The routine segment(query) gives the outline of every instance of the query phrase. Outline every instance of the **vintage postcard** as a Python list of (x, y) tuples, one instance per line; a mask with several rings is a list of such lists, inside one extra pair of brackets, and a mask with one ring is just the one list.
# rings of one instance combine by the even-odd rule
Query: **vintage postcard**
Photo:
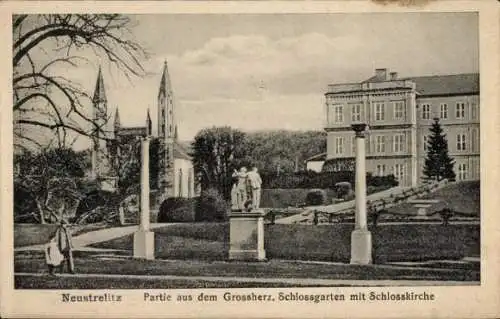
[(151, 318), (206, 317), (305, 318), (312, 317), (395, 318), (492, 318), (500, 315), (498, 227), (499, 187), (499, 6), (493, 1), (470, 1), (184, 2), (14, 2), (1, 2), (1, 106), (2, 259), (1, 317), (66, 318), (115, 317)]

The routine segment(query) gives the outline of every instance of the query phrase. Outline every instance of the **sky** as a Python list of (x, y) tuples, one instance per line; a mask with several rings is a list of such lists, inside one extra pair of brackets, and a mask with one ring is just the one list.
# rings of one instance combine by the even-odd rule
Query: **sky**
[[(136, 126), (145, 124), (146, 110), (150, 108), (155, 133), (156, 129), (157, 96), (163, 63), (167, 59), (174, 94), (179, 136), (180, 140), (191, 140), (199, 130), (206, 127), (227, 125), (246, 131), (274, 129), (305, 130), (322, 130), (325, 122), (324, 94), (328, 85), (332, 83), (358, 82), (370, 77), (376, 68), (388, 68), (404, 77), (409, 76), (478, 72), (478, 19), (475, 13), (360, 13), (356, 14), (187, 14), (131, 15), (134, 25), (131, 29), (135, 38), (150, 54), (150, 59), (143, 63), (149, 73), (146, 77), (126, 80), (124, 76), (103, 66), (103, 72), (110, 114), (118, 107), (123, 126)], [(83, 86), (93, 93), (99, 60), (74, 72)], [(88, 141), (82, 138), (76, 144), (76, 148), (88, 147)]]

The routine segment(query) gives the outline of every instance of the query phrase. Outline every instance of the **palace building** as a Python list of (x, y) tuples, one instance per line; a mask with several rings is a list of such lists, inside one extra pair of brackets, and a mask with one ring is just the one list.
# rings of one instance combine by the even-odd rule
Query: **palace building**
[[(194, 171), (192, 161), (186, 149), (178, 142), (177, 133), (178, 128), (175, 116), (175, 103), (167, 63), (165, 61), (157, 98), (158, 119), (159, 157), (157, 183), (156, 188), (159, 192), (159, 200), (161, 201), (169, 197), (194, 197)], [(92, 137), (92, 177), (100, 181), (103, 188), (111, 190), (116, 189), (118, 158), (125, 152), (130, 152), (132, 143), (138, 143), (144, 137), (152, 135), (152, 123), (148, 109), (146, 113), (145, 125), (137, 127), (122, 127), (118, 108), (116, 108), (112, 128), (108, 108), (108, 103), (105, 91), (104, 80), (100, 68), (93, 97), (93, 120), (101, 129), (95, 131)], [(106, 134), (105, 138), (101, 138), (100, 134)]]
[(350, 125), (356, 123), (365, 123), (370, 127), (366, 140), (366, 170), (376, 175), (394, 174), (402, 186), (413, 186), (418, 184), (422, 178), (429, 131), (434, 118), (438, 117), (447, 138), (449, 154), (455, 161), (454, 168), (457, 180), (478, 180), (480, 176), (480, 139), (479, 74), (467, 74), (445, 75), (400, 78), (396, 72), (390, 72), (386, 69), (377, 69), (372, 77), (359, 83), (331, 84), (325, 94), (326, 100), (326, 119), (327, 145), (326, 160), (337, 162), (355, 159), (354, 133)]

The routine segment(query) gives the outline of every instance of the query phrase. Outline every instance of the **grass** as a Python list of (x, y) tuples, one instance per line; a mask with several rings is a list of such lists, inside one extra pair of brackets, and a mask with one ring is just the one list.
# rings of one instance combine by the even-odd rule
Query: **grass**
[[(448, 185), (434, 192), (422, 197), (422, 199), (440, 200), (440, 203), (435, 204), (428, 208), (428, 212), (438, 211), (446, 207), (457, 212), (479, 217), (480, 213), (480, 181), (466, 181), (462, 182), (459, 182)], [(417, 214), (417, 209), (412, 204), (405, 203), (388, 209), (389, 213), (397, 214), (399, 212)]]
[(89, 280), (89, 278), (67, 277), (52, 277), (46, 276), (42, 277), (28, 276), (15, 276), (14, 281), (14, 285), (15, 289), (44, 289), (188, 289), (211, 288), (279, 288), (298, 286), (285, 283), (258, 283), (233, 281), (225, 282), (220, 282), (197, 280), (167, 279), (157, 279), (151, 280), (136, 278), (101, 278), (97, 277)]
[[(383, 225), (371, 229), (372, 235), (374, 262), (378, 263), (408, 261), (420, 261), (438, 259), (458, 259), (468, 256), (479, 256), (480, 250), (480, 238), (479, 225), (464, 225), (408, 224), (406, 225)], [(350, 224), (314, 225), (265, 225), (265, 247), (268, 258), (292, 260), (309, 260), (343, 262), (349, 262), (350, 256), (350, 235), (354, 226)], [(162, 259), (191, 259), (211, 261), (223, 260), (227, 259), (229, 236), (229, 225), (225, 223), (199, 223), (197, 224), (181, 224), (155, 229), (155, 237), (156, 257)], [(131, 250), (133, 245), (133, 235), (123, 237), (92, 245), (92, 247), (114, 249)]]
[[(249, 277), (256, 278), (310, 278), (360, 280), (440, 280), (479, 281), (479, 267), (475, 269), (447, 269), (399, 267), (384, 267), (372, 265), (324, 264), (315, 264), (290, 261), (291, 262), (272, 260), (268, 262), (230, 262), (218, 261), (214, 262), (183, 260), (168, 261), (160, 260), (117, 259), (107, 260), (86, 256), (88, 257), (75, 257), (75, 267), (78, 273), (87, 274), (113, 274), (197, 276)], [(31, 258), (15, 258), (14, 272), (47, 273), (43, 255), (35, 253)]]

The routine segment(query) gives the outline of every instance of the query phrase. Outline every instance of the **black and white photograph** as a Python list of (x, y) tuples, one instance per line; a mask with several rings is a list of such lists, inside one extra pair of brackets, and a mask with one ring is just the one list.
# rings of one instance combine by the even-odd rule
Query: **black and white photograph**
[[(12, 280), (15, 293), (34, 291), (61, 292), (53, 299), (64, 304), (104, 301), (118, 305), (123, 297), (117, 291), (142, 291), (136, 302), (140, 304), (207, 302), (270, 304), (276, 306), (354, 303), (433, 303), (437, 298), (432, 287), (481, 287), (484, 267), (482, 228), (484, 158), (489, 144), (484, 143), (481, 121), (496, 105), (484, 105), (480, 52), (480, 16), (477, 11), (212, 13), (117, 13), (113, 12), (11, 13), (12, 68), (12, 186), (12, 209), (1, 213), (12, 215)], [(343, 293), (339, 287), (371, 289), (358, 293)]]

